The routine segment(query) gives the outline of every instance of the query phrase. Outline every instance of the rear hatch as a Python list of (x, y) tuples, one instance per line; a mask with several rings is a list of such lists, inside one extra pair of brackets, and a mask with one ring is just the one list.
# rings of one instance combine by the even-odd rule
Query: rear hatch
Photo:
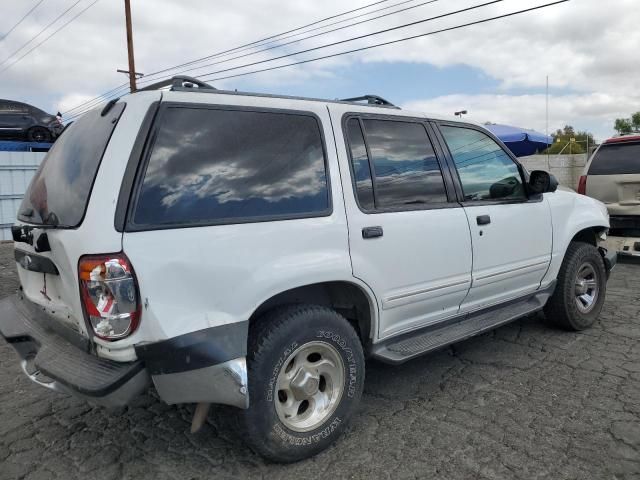
[[(91, 235), (92, 222), (83, 222), (95, 180), (106, 148), (125, 107), (125, 103), (118, 103), (103, 115), (100, 110), (91, 111), (68, 127), (51, 148), (31, 182), (18, 212), (18, 223), (14, 228), (17, 269), (24, 294), (28, 299), (44, 308), (64, 325), (87, 336), (78, 285), (78, 261)], [(111, 248), (119, 249), (118, 243)], [(94, 232), (97, 238), (101, 232)]]
[(603, 144), (596, 152), (591, 160), (587, 173), (586, 194), (605, 203), (611, 216), (640, 216), (640, 140), (620, 141)]

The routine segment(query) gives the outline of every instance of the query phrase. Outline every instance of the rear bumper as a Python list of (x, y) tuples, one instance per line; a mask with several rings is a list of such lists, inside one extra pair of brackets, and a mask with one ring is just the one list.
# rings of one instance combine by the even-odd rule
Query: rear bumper
[(608, 251), (616, 252), (620, 255), (640, 257), (640, 236), (623, 236), (609, 235), (606, 240), (601, 245), (605, 247)]
[(148, 388), (152, 379), (161, 398), (168, 403), (221, 403), (247, 409), (249, 404), (247, 371), (245, 358), (248, 321), (214, 327), (158, 342), (136, 345), (137, 362), (121, 362), (100, 358), (90, 352), (91, 344), (87, 339), (66, 327), (62, 328), (57, 320), (20, 294), (0, 300), (0, 334), (18, 353), (22, 369), (29, 379), (42, 386), (55, 391), (70, 393), (106, 406), (124, 406)]
[(58, 328), (51, 328), (57, 321), (39, 307), (20, 295), (17, 295), (0, 300), (0, 334), (18, 353), (23, 371), (35, 383), (55, 391), (71, 393), (88, 399), (105, 406), (124, 406), (149, 387), (149, 376), (141, 361), (125, 363), (99, 358), (89, 352), (90, 344), (84, 338), (70, 330), (63, 332)]

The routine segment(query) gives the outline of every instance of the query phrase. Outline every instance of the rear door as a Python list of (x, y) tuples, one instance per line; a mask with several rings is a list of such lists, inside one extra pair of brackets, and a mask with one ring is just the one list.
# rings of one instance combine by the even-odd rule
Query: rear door
[[(640, 216), (640, 139), (635, 141), (626, 141), (622, 140), (604, 144), (596, 151), (591, 160), (587, 171), (586, 188), (586, 194), (605, 203), (612, 217), (622, 216)], [(615, 228), (616, 221), (612, 218), (612, 228)]]
[(471, 278), (471, 240), (464, 211), (452, 196), (453, 186), (449, 172), (440, 162), (429, 126), (424, 120), (394, 115), (377, 115), (344, 112), (345, 106), (330, 106), (334, 126), (343, 126), (336, 130), (338, 144), (346, 144), (347, 150), (339, 150), (346, 209), (348, 213), (350, 246), (353, 274), (371, 287), (376, 294), (380, 310), (379, 337), (383, 338), (434, 323), (457, 314), (460, 303), (468, 292)]
[(481, 128), (456, 124), (441, 124), (440, 129), (455, 169), (463, 206), (469, 222), (473, 247), (473, 263), (472, 286), (461, 307), (461, 311), (473, 311), (516, 298), (537, 290), (550, 262), (552, 247), (552, 230), (550, 207), (541, 195), (528, 199), (524, 184), (523, 171), (505, 150)]

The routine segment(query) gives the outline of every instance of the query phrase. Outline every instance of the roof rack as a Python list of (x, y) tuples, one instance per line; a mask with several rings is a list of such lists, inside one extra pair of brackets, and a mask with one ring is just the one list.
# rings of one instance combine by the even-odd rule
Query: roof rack
[(333, 100), (325, 99), (258, 93), (242, 92), (236, 91), (220, 90), (204, 82), (192, 77), (181, 75), (149, 85), (137, 91), (143, 91), (156, 90), (170, 86), (170, 91), (189, 91), (205, 93), (216, 93), (230, 95), (241, 95), (261, 97), (316, 101), (321, 102), (344, 103), (353, 103), (365, 101), (368, 106), (386, 107), (396, 109), (400, 108), (383, 98), (376, 95), (367, 95), (344, 99), (337, 99)]
[(362, 101), (366, 100), (369, 105), (380, 105), (385, 106), (396, 107), (397, 106), (380, 96), (367, 94), (362, 96), (343, 99), (340, 100), (346, 102), (355, 102)]
[(204, 82), (190, 76), (178, 75), (180, 76), (175, 76), (170, 79), (164, 80), (147, 86), (139, 90), (140, 91), (156, 90), (170, 85), (172, 91), (185, 90), (191, 89), (196, 86), (200, 89), (218, 90), (216, 88)]

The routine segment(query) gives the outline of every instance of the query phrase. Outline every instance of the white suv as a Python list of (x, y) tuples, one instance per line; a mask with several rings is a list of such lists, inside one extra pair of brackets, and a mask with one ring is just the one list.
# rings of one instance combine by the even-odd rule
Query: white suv
[(600, 247), (609, 226), (607, 211), (601, 202), (557, 188), (556, 180), (545, 172), (527, 172), (500, 141), (482, 127), (404, 111), (375, 96), (333, 101), (221, 91), (192, 79), (176, 77), (170, 90), (145, 90), (86, 114), (59, 138), (32, 181), (13, 230), (21, 289), (15, 297), (0, 301), (0, 333), (20, 354), (25, 373), (39, 384), (108, 405), (124, 405), (152, 385), (166, 403), (197, 403), (192, 430), (203, 424), (210, 402), (236, 406), (242, 435), (254, 450), (275, 461), (290, 462), (316, 454), (336, 439), (356, 410), (363, 389), (366, 357), (397, 364), (543, 309), (550, 320), (562, 327), (579, 331), (594, 324), (604, 301), (607, 277), (617, 258)]

